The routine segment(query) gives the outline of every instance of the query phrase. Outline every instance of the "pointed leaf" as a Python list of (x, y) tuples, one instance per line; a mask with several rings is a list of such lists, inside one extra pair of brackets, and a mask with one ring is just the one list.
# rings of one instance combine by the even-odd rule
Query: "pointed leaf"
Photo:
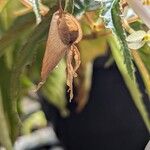
[(134, 72), (134, 66), (132, 61), (132, 57), (126, 41), (126, 34), (122, 24), (121, 14), (120, 7), (119, 2), (120, 4), (120, 0), (111, 0), (110, 2), (105, 4), (104, 6), (102, 15), (103, 15), (104, 22), (106, 23), (106, 27), (110, 28), (112, 31), (112, 32), (117, 38), (120, 45), (120, 51), (122, 51), (123, 55), (124, 62), (127, 68), (129, 74), (132, 79), (136, 78), (135, 77)]

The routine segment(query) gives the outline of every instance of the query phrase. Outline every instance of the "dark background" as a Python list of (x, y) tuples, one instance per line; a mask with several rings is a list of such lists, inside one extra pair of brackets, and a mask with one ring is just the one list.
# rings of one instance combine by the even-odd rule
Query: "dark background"
[[(149, 134), (140, 115), (137, 110), (126, 87), (122, 78), (115, 64), (108, 68), (103, 67), (108, 57), (104, 57), (102, 58), (97, 58), (94, 63), (93, 73), (92, 86), (88, 103), (84, 109), (80, 114), (75, 113), (75, 105), (73, 101), (68, 106), (71, 111), (70, 117), (66, 118), (61, 118), (59, 114), (57, 109), (52, 106), (43, 98), (41, 102), (42, 106), (48, 120), (52, 122), (55, 128), (55, 130), (61, 142), (67, 150), (144, 150), (144, 149), (150, 138)], [(142, 91), (144, 96), (144, 101), (146, 105), (149, 112), (150, 112), (150, 104), (147, 96), (145, 93), (143, 84), (137, 72), (137, 77)]]

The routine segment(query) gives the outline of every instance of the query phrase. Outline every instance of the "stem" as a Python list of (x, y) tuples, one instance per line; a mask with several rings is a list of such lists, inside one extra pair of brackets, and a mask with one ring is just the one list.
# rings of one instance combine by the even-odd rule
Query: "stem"
[(137, 50), (131, 50), (133, 58), (134, 58), (137, 68), (138, 66), (138, 70), (139, 70), (142, 77), (144, 83), (147, 90), (148, 95), (150, 98), (150, 77), (148, 72), (139, 55)]
[(92, 17), (91, 17), (86, 11), (84, 15), (90, 27), (93, 32), (99, 32), (106, 29), (103, 23), (97, 24), (93, 21)]
[(74, 10), (74, 0), (65, 0), (65, 5), (64, 10), (65, 12), (69, 12), (69, 13), (73, 14)]
[(123, 21), (123, 25), (127, 32), (130, 33), (136, 32), (135, 31), (133, 28), (132, 29), (128, 23), (128, 21), (124, 19)]
[(65, 0), (65, 6), (64, 11), (67, 11), (67, 9), (69, 5), (69, 0)]
[(89, 22), (90, 27), (93, 27), (94, 23), (93, 19), (89, 16), (87, 12), (85, 12), (85, 15), (84, 13), (86, 20), (87, 18), (88, 24)]
[(131, 17), (132, 18), (127, 19), (127, 21), (129, 24), (134, 22), (140, 19), (139, 18), (136, 14), (135, 16)]

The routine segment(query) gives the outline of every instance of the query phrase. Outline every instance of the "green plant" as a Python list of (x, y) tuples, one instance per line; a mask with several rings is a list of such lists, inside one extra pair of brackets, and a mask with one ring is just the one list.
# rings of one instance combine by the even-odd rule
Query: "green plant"
[[(150, 25), (150, 11), (143, 5), (141, 1), (129, 0), (126, 2), (119, 0), (110, 0), (106, 1), (100, 0), (87, 0), (83, 1), (75, 0), (66, 0), (61, 2), (64, 10), (78, 17), (82, 28), (83, 34), (83, 38), (78, 45), (81, 55), (81, 69), (79, 69), (79, 76), (75, 83), (76, 86), (83, 91), (84, 95), (77, 97), (82, 100), (77, 102), (80, 107), (79, 110), (83, 108), (86, 103), (87, 96), (90, 86), (90, 75), (91, 69), (89, 65), (96, 56), (105, 54), (108, 45), (111, 49), (112, 57), (116, 63), (129, 90), (136, 106), (149, 132), (150, 130), (150, 121), (148, 112), (143, 102), (141, 93), (135, 75), (135, 66), (134, 61), (140, 73), (145, 85), (146, 93), (150, 96), (150, 46), (149, 47), (150, 40), (150, 36), (149, 32), (145, 33), (142, 39), (133, 40), (127, 37), (140, 30), (149, 31)], [(27, 5), (28, 9), (24, 11), (24, 7), (18, 0), (1, 0), (0, 3), (0, 81), (0, 122), (3, 122), (0, 125), (1, 132), (0, 133), (0, 143), (5, 146), (8, 150), (12, 150), (12, 144), (15, 141), (19, 131), (18, 127), (22, 125), (19, 117), (17, 108), (18, 102), (31, 88), (35, 87), (34, 81), (40, 81), (40, 74), (42, 58), (44, 53), (49, 28), (52, 16), (59, 8), (58, 2), (55, 0), (46, 0), (44, 5), (37, 1)], [(50, 74), (48, 79), (41, 91), (46, 98), (59, 109), (62, 115), (67, 115), (68, 111), (66, 107), (67, 100), (65, 95), (66, 87), (66, 74), (65, 72), (66, 64), (63, 59), (55, 70)], [(131, 18), (125, 11), (123, 7), (127, 7), (127, 10), (133, 9), (139, 17), (135, 16)], [(138, 50), (132, 49), (131, 44), (136, 48), (143, 39), (146, 42), (139, 47)], [(95, 46), (91, 46), (95, 49), (94, 55), (90, 50), (87, 45), (91, 45), (94, 43)], [(84, 83), (81, 88), (79, 83)], [(47, 13), (41, 13), (42, 10)], [(16, 11), (21, 8), (19, 12)]]

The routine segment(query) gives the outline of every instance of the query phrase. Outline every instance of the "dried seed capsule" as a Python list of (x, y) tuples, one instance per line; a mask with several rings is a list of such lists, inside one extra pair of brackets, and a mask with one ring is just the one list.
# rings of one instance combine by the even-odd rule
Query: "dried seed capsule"
[(59, 32), (60, 37), (63, 43), (67, 45), (70, 45), (74, 43), (78, 43), (78, 41), (80, 41), (82, 37), (82, 33), (81, 28), (77, 20), (71, 15), (67, 13), (64, 13), (59, 20), (58, 30)]
[[(75, 77), (77, 76), (76, 71), (78, 68), (80, 64), (80, 53), (79, 53), (77, 48), (74, 44), (78, 43), (82, 38), (82, 31), (80, 25), (76, 19), (71, 15), (67, 13), (63, 12), (62, 11), (62, 15), (58, 10), (53, 16), (51, 22), (46, 48), (46, 49), (43, 60), (41, 75), (41, 81), (38, 86), (37, 89), (38, 89), (43, 85), (47, 78), (49, 74), (56, 66), (64, 55), (67, 53), (67, 85), (69, 86), (70, 98), (71, 100), (73, 97), (73, 91), (72, 87), (73, 77)], [(74, 65), (72, 65), (72, 62), (74, 58)]]
[(65, 53), (67, 49), (69, 47), (62, 42), (58, 33), (58, 29), (57, 22), (58, 24), (59, 15), (57, 11), (53, 16), (51, 21), (50, 28), (48, 36), (48, 38), (46, 46), (46, 50), (44, 56), (42, 65), (41, 78), (42, 81), (45, 81), (51, 71), (54, 69), (61, 59), (65, 54)]

